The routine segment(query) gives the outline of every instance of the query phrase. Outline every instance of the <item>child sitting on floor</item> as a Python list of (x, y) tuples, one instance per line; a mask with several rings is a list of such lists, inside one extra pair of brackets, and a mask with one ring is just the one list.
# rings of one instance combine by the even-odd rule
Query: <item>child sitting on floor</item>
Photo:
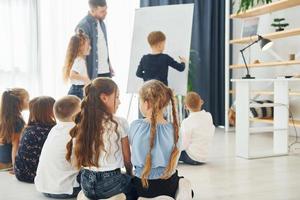
[(65, 158), (66, 152), (67, 152), (66, 145), (71, 138), (69, 134), (70, 130), (75, 126), (74, 120), (75, 116), (80, 110), (80, 99), (75, 96), (71, 95), (62, 98), (57, 101), (54, 105), (54, 112), (55, 116), (58, 120), (57, 125), (52, 128), (50, 132), (42, 150), (38, 167), (35, 179), (35, 183), (36, 189), (40, 192), (44, 193), (45, 196), (53, 198), (71, 198), (76, 197), (80, 190), (80, 179), (79, 170), (75, 169)]
[[(82, 191), (81, 195), (91, 199), (106, 199), (124, 193), (127, 200), (131, 200), (131, 178), (132, 170), (130, 150), (127, 133), (127, 121), (115, 116), (117, 110), (120, 103), (118, 87), (114, 81), (109, 78), (97, 78), (85, 87), (85, 97), (81, 104), (81, 110), (76, 117), (76, 124), (70, 132), (72, 138), (67, 145), (67, 152), (66, 159), (78, 169), (82, 168), (81, 183)], [(127, 175), (121, 172), (121, 168), (125, 166)]]
[(20, 136), (22, 132), (25, 125), (25, 122), (22, 116), (21, 111), (28, 109), (29, 96), (28, 92), (24, 89), (20, 88), (13, 88), (7, 90), (3, 92), (1, 100), (0, 113), (0, 169), (5, 169), (9, 168), (13, 166), (15, 161), (15, 157), (17, 153), (19, 145)]
[[(135, 168), (135, 177), (133, 180), (133, 184), (139, 197), (152, 198), (165, 195), (171, 198), (175, 198), (177, 191), (183, 197), (178, 199), (190, 200), (192, 197), (191, 187), (180, 187), (182, 188), (186, 188), (185, 192), (178, 191), (181, 177), (179, 177), (176, 169), (180, 152), (180, 144), (179, 129), (175, 101), (172, 90), (160, 81), (154, 80), (146, 82), (139, 91), (140, 99), (140, 109), (145, 118), (132, 122), (129, 133), (129, 139), (132, 149), (132, 162)], [(172, 105), (172, 112), (173, 122), (171, 123), (165, 120), (163, 114), (166, 107), (170, 102)]]
[(15, 174), (16, 178), (20, 181), (29, 183), (33, 183), (35, 177), (40, 155), (44, 144), (51, 129), (56, 123), (53, 112), (53, 106), (55, 101), (52, 97), (44, 96), (40, 96), (42, 97), (37, 97), (31, 100), (29, 104), (29, 111), (30, 113), (27, 127), (25, 128), (23, 132), (15, 162), (14, 169)]
[(183, 150), (181, 153), (179, 160), (187, 164), (196, 165), (202, 164), (206, 162), (208, 156), (210, 145), (211, 145), (215, 129), (212, 118), (211, 114), (201, 109), (204, 102), (198, 94), (194, 92), (189, 92), (185, 99), (185, 105), (187, 109), (188, 109), (190, 113), (188, 117), (184, 119), (181, 125), (181, 129), (183, 136)]

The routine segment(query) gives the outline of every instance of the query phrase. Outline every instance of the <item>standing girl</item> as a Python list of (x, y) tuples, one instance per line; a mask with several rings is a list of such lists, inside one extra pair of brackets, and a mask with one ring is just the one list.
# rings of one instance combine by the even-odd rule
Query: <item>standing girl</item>
[(2, 95), (0, 111), (0, 169), (11, 167), (11, 166), (15, 161), (15, 157), (18, 150), (20, 135), (24, 127), (25, 123), (21, 113), (23, 110), (28, 109), (29, 96), (28, 92), (24, 89), (20, 88), (14, 88), (5, 91)]
[[(176, 169), (177, 164), (180, 151), (178, 146), (179, 140), (179, 130), (174, 98), (172, 90), (160, 81), (152, 80), (145, 83), (140, 90), (140, 109), (145, 118), (134, 121), (131, 125), (129, 133), (129, 138), (132, 149), (132, 162), (135, 168), (135, 178), (132, 180), (139, 197), (153, 198), (161, 195), (165, 195), (174, 198), (178, 187), (179, 178)], [(172, 111), (173, 123), (167, 122), (164, 118), (164, 110), (171, 101), (172, 107)]]
[(78, 96), (81, 100), (83, 97), (83, 87), (90, 82), (87, 71), (86, 61), (85, 59), (88, 54), (89, 56), (90, 48), (90, 42), (87, 36), (81, 31), (79, 31), (79, 33), (73, 36), (70, 41), (69, 43), (65, 61), (65, 64), (63, 70), (63, 77), (65, 82), (66, 82), (70, 79), (72, 85), (68, 93), (69, 95), (73, 95)]
[[(85, 96), (81, 104), (81, 112), (77, 115), (76, 126), (70, 132), (72, 139), (67, 145), (67, 152), (66, 159), (74, 164), (78, 168), (83, 167), (81, 178), (81, 184), (82, 190), (85, 196), (91, 199), (106, 199), (124, 192), (129, 200), (129, 190), (131, 178), (132, 167), (130, 159), (130, 150), (127, 133), (128, 126), (126, 121), (114, 116), (119, 104), (120, 104), (118, 86), (110, 78), (97, 78), (85, 87)], [(120, 169), (125, 165), (127, 174), (122, 174)]]
[(40, 155), (44, 144), (51, 129), (56, 123), (56, 121), (53, 112), (53, 106), (55, 101), (52, 97), (44, 96), (40, 96), (42, 97), (37, 97), (31, 100), (29, 104), (29, 109), (30, 113), (27, 127), (24, 129), (20, 143), (14, 167), (14, 171), (17, 179), (24, 182), (33, 183), (35, 177)]

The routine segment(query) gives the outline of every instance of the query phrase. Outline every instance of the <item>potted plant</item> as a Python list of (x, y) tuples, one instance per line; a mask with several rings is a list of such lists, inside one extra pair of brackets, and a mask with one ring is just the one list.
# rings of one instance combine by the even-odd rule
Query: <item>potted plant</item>
[(271, 0), (240, 0), (240, 3), (239, 8), (237, 12), (237, 13), (244, 12), (249, 9), (259, 4), (259, 3), (266, 4), (270, 3), (273, 1)]
[(195, 77), (195, 72), (197, 63), (194, 63), (201, 58), (199, 58), (199, 54), (198, 51), (197, 51), (193, 49), (191, 49), (190, 52), (189, 70), (188, 75), (188, 88), (187, 90), (189, 91), (193, 91), (193, 86), (192, 81)]
[(284, 18), (276, 18), (273, 20), (273, 24), (272, 22), (271, 26), (276, 27), (276, 32), (281, 31), (283, 31), (285, 27), (289, 26), (289, 23), (284, 23), (282, 22), (286, 19)]

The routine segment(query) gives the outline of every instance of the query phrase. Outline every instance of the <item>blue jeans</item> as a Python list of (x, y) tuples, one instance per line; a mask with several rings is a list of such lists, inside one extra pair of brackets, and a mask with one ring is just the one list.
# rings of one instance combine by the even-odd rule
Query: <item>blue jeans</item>
[(101, 77), (112, 78), (112, 76), (110, 72), (109, 73), (99, 74), (98, 73), (97, 77)]
[(12, 162), (11, 157), (12, 159), (12, 144), (0, 144), (0, 163), (7, 164), (11, 163)]
[(83, 89), (84, 85), (75, 85), (73, 84), (70, 89), (68, 93), (68, 95), (74, 95), (80, 98), (81, 99), (83, 99)]
[(196, 161), (189, 157), (189, 156), (186, 151), (182, 151), (180, 156), (179, 161), (181, 161), (187, 164), (194, 165), (199, 165), (204, 164), (206, 163)]
[(126, 200), (130, 200), (134, 197), (131, 197), (132, 193), (131, 181), (131, 177), (129, 175), (121, 173), (120, 169), (117, 169), (112, 171), (100, 172), (92, 171), (87, 169), (83, 169), (82, 171), (81, 180), (81, 184), (82, 190), (85, 196), (90, 199), (106, 199), (118, 194), (123, 193), (126, 195)]

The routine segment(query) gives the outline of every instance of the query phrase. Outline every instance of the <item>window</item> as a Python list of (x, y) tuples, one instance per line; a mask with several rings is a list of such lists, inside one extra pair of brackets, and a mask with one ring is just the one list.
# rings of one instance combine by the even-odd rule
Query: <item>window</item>
[(0, 7), (0, 25), (1, 23), (0, 42), (1, 46), (0, 51), (0, 90), (10, 87), (19, 87), (30, 88), (31, 93), (37, 93), (38, 72), (37, 65), (37, 14), (36, 10), (37, 6), (36, 0), (1, 0)]
[[(66, 95), (70, 85), (64, 84), (62, 80), (62, 69), (64, 62), (67, 46), (77, 24), (89, 11), (87, 0), (0, 0), (0, 21), (2, 28), (0, 35), (1, 48), (0, 49), (0, 90), (9, 87), (22, 87), (28, 90), (31, 96), (46, 95), (56, 98)], [(130, 50), (135, 8), (139, 8), (139, 0), (131, 1), (108, 1), (108, 14), (105, 22), (107, 26), (110, 58), (116, 73), (114, 79), (120, 87), (122, 104), (120, 105), (119, 114), (122, 116), (126, 116), (129, 106), (130, 96), (125, 94), (129, 66)], [(131, 106), (136, 109), (131, 112), (136, 112), (137, 106)]]

